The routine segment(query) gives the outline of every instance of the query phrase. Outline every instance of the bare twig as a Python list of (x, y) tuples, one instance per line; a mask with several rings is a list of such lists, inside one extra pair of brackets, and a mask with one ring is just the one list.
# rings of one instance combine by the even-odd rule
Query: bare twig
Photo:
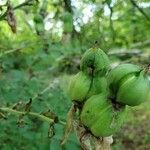
[(36, 117), (43, 121), (50, 123), (53, 123), (54, 121), (54, 120), (43, 115), (33, 112), (32, 112), (18, 111), (7, 107), (4, 107), (0, 108), (0, 110), (6, 112), (16, 115), (27, 115)]
[[(13, 10), (15, 10), (25, 6), (28, 6), (33, 5), (33, 1), (36, 1), (34, 0), (26, 0), (26, 1), (14, 7)], [(3, 20), (5, 20), (5, 18), (7, 15), (7, 11), (3, 13), (0, 17), (0, 21)]]
[[(22, 50), (23, 48), (17, 48), (17, 49), (8, 50), (8, 51), (2, 52), (0, 53), (0, 59), (2, 56), (18, 51)], [(24, 47), (25, 48), (25, 47)]]
[[(3, 107), (1, 108), (0, 109), (1, 111), (9, 113), (15, 115), (19, 116), (20, 115), (32, 116), (37, 118), (41, 120), (42, 121), (50, 123), (54, 123), (54, 119), (47, 117), (39, 113), (33, 112), (28, 112), (15, 110), (11, 108), (7, 107)], [(60, 121), (57, 122), (63, 125), (65, 125), (65, 121), (64, 123), (61, 119)]]
[(13, 9), (11, 4), (8, 0), (7, 12), (6, 10), (7, 14), (7, 16), (6, 16), (8, 24), (10, 27), (13, 33), (16, 33), (16, 25), (17, 27), (16, 23), (17, 24), (15, 15), (14, 14), (14, 9)]
[(113, 55), (121, 57), (122, 56), (135, 56), (136, 54), (136, 56), (141, 54), (142, 52), (140, 50), (136, 50), (128, 51), (125, 49), (121, 50), (113, 51), (108, 52), (108, 55)]
[(62, 140), (61, 145), (65, 144), (65, 143), (67, 140), (69, 135), (73, 128), (73, 117), (75, 112), (75, 108), (74, 105), (72, 105), (67, 115), (67, 121), (64, 135)]
[[(1, 50), (0, 54), (0, 58), (8, 54), (10, 54), (14, 52), (20, 51), (26, 48), (32, 47), (33, 46), (37, 44), (35, 43), (30, 44), (32, 43), (24, 43), (24, 47), (23, 45), (22, 47), (13, 49), (7, 50), (3, 52)], [(4, 49), (3, 46), (2, 48)], [(38, 40), (38, 42), (39, 42), (39, 41)]]
[(132, 4), (132, 5), (136, 7), (139, 11), (146, 19), (150, 21), (150, 19), (148, 15), (143, 11), (144, 10), (140, 8), (134, 0), (130, 0), (130, 1)]
[(109, 22), (112, 33), (112, 40), (114, 43), (115, 39), (115, 32), (112, 19), (113, 11), (113, 6), (111, 6), (111, 5), (108, 1), (107, 4), (110, 10), (110, 13)]

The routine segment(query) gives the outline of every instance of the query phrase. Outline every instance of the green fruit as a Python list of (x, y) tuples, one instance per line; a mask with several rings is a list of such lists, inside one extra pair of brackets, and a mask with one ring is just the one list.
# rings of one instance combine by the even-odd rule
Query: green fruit
[(124, 121), (126, 114), (126, 109), (124, 108), (120, 109), (119, 111), (115, 110), (114, 109), (111, 105), (111, 104), (108, 105), (112, 107), (109, 107), (107, 106), (108, 109), (105, 109), (105, 111), (101, 110), (99, 113), (99, 118), (95, 121), (97, 122), (94, 122), (91, 128), (91, 132), (97, 137), (106, 137), (111, 135), (118, 131), (121, 127)]
[(69, 87), (69, 93), (71, 100), (76, 101), (83, 101), (86, 97), (89, 91), (90, 86), (91, 82), (91, 78), (84, 73), (80, 71), (79, 73), (74, 76), (71, 80)]
[(96, 73), (100, 71), (100, 72), (104, 72), (104, 73), (106, 72), (108, 68), (110, 63), (109, 60), (108, 56), (100, 49), (96, 48), (92, 48), (90, 49), (87, 51), (86, 51), (81, 60), (81, 64), (80, 66), (81, 70), (85, 72), (85, 73), (92, 74), (92, 71), (96, 72)]
[(107, 77), (108, 81), (109, 87), (112, 91), (112, 92), (116, 93), (116, 92), (118, 89), (118, 84), (119, 84), (121, 79), (125, 77), (127, 75), (131, 73), (138, 72), (142, 69), (139, 67), (139, 66), (131, 64), (122, 64), (120, 65), (119, 65), (113, 69), (109, 72)]
[(100, 95), (95, 95), (89, 98), (85, 103), (82, 110), (80, 117), (82, 123), (86, 126), (90, 128), (93, 124), (98, 118), (98, 115), (101, 110), (103, 110), (103, 108), (107, 106), (107, 101), (106, 103), (107, 99), (106, 96), (103, 94), (98, 94)]
[(82, 72), (80, 72), (72, 78), (71, 82), (70, 83), (69, 89), (69, 93), (71, 100), (78, 101), (83, 101), (92, 96), (95, 95), (102, 93), (105, 93), (106, 94), (108, 90), (108, 86), (106, 78), (101, 76), (98, 73), (97, 75), (93, 77), (85, 74), (85, 73), (81, 71)]
[(147, 99), (150, 88), (150, 84), (148, 78), (144, 73), (142, 70), (141, 72), (130, 75), (128, 76), (130, 77), (125, 77), (127, 78), (122, 80), (124, 81), (122, 81), (119, 89), (117, 94), (117, 98), (116, 101), (117, 101), (124, 104), (131, 106), (135, 106), (140, 104), (145, 101), (147, 100), (145, 99)]
[(122, 107), (122, 108), (118, 110), (114, 109), (110, 101), (107, 100), (107, 96), (104, 94), (98, 94), (100, 95), (95, 95), (89, 98), (85, 103), (82, 110), (80, 117), (81, 123), (87, 127), (89, 128), (89, 129), (93, 134), (94, 135), (98, 137), (100, 136), (102, 137), (109, 136), (113, 134), (119, 130), (122, 125), (125, 118), (126, 112), (126, 111), (125, 107)]

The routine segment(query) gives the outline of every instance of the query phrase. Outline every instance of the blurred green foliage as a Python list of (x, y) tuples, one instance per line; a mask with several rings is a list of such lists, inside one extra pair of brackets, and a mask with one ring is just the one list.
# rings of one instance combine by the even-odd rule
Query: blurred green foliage
[[(117, 63), (121, 61), (133, 62), (144, 66), (148, 64), (150, 59), (150, 52), (149, 48), (150, 44), (150, 8), (150, 4), (148, 0), (143, 0), (135, 1), (136, 5), (130, 0), (126, 1), (120, 0), (47, 0), (12, 0), (8, 3), (2, 5), (0, 0), (0, 107), (10, 107), (19, 102), (24, 105), (32, 98), (36, 95), (38, 95), (33, 101), (31, 107), (31, 111), (41, 113), (50, 110), (58, 116), (60, 120), (65, 122), (67, 113), (71, 105), (67, 92), (67, 87), (70, 76), (79, 70), (80, 59), (85, 50), (91, 47), (95, 41), (98, 41), (98, 46), (108, 53), (113, 63)], [(52, 139), (48, 138), (48, 132), (49, 124), (41, 121), (34, 117), (24, 117), (22, 126), (18, 127), (17, 123), (18, 117), (9, 113), (5, 113), (7, 120), (1, 118), (0, 129), (1, 127), (0, 138), (0, 149), (5, 150), (22, 150), (33, 149), (45, 150), (49, 149), (54, 150), (64, 149), (69, 150), (71, 149), (76, 150), (80, 149), (79, 143), (74, 134), (71, 134), (67, 143), (62, 147), (59, 145), (62, 138), (64, 129), (64, 125), (58, 124), (54, 125), (55, 131), (55, 135)], [(129, 116), (122, 130), (115, 135), (112, 149), (116, 150), (125, 149), (137, 149), (146, 150), (150, 149), (150, 124), (147, 122), (150, 117), (149, 102), (138, 107), (129, 112)], [(8, 5), (15, 9), (11, 10), (12, 16), (8, 15)], [(40, 94), (46, 87), (50, 88), (46, 92)], [(11, 32), (12, 28), (16, 28), (16, 33)], [(138, 51), (137, 55), (132, 54), (134, 50)], [(126, 50), (124, 55), (121, 54), (122, 50)], [(117, 51), (114, 56), (110, 53)], [(24, 106), (19, 106), (22, 111)], [(130, 56), (127, 54), (131, 52)]]

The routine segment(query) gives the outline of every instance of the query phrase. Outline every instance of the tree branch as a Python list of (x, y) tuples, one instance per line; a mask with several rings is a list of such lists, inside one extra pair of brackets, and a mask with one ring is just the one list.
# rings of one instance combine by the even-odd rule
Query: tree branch
[(146, 19), (150, 21), (150, 19), (148, 15), (143, 11), (144, 10), (140, 8), (134, 0), (130, 0), (130, 1), (132, 4), (132, 5), (136, 7)]
[[(24, 6), (29, 6), (34, 4), (32, 2), (35, 0), (28, 0), (14, 7), (13, 10), (15, 10), (20, 8)], [(7, 11), (5, 11), (0, 17), (0, 21), (3, 20), (5, 20), (6, 14), (7, 16)]]
[(113, 8), (108, 2), (107, 4), (110, 10), (110, 15), (109, 20), (110, 26), (112, 33), (112, 42), (116, 41), (115, 40), (115, 32), (112, 19), (113, 12)]
[(134, 50), (130, 51), (125, 49), (121, 49), (120, 51), (120, 49), (116, 51), (112, 51), (108, 52), (108, 55), (113, 56), (123, 57), (124, 56), (131, 56), (129, 57), (133, 56), (137, 56), (141, 55), (142, 52), (141, 51), (137, 49), (138, 50)]
[(0, 58), (5, 55), (12, 53), (16, 51), (22, 50), (24, 48), (16, 48), (18, 49), (14, 49), (10, 50), (0, 53)]
[[(37, 44), (34, 43), (30, 44), (32, 43), (25, 43), (24, 46), (18, 48), (7, 50), (3, 51), (5, 52), (1, 51), (0, 54), (0, 58), (8, 54), (10, 54), (14, 52), (20, 51), (26, 48), (31, 47)], [(42, 43), (38, 41), (40, 45), (41, 43), (42, 45)], [(0, 47), (1, 49), (5, 49), (2, 47)], [(28, 44), (28, 46), (26, 45)]]
[[(1, 107), (3, 108), (0, 108), (1, 111), (9, 113), (17, 116), (22, 115), (32, 116), (37, 118), (41, 120), (42, 121), (50, 123), (54, 123), (55, 121), (55, 120), (50, 118), (38, 113), (34, 112), (28, 112), (15, 110), (11, 108), (5, 107)], [(65, 122), (64, 122), (60, 120), (57, 122), (63, 125), (65, 125)]]
[(148, 38), (148, 40), (137, 42), (139, 43), (135, 43), (131, 45), (131, 48), (139, 48), (147, 46), (150, 46), (150, 40)]
[(6, 112), (16, 115), (28, 115), (36, 117), (43, 121), (50, 123), (53, 123), (54, 121), (54, 119), (49, 118), (43, 115), (33, 112), (32, 112), (18, 111), (7, 107), (4, 107), (0, 108), (0, 110)]

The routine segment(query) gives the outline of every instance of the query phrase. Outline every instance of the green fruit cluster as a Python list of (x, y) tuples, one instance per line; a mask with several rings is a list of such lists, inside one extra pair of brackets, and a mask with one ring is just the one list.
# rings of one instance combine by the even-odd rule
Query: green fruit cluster
[(75, 75), (71, 80), (69, 87), (69, 93), (71, 100), (76, 102), (80, 105), (83, 105), (80, 108), (80, 119), (81, 123), (89, 129), (94, 136), (99, 137), (99, 136), (104, 137), (109, 136), (113, 134), (119, 130), (122, 125), (126, 115), (126, 105), (133, 106), (139, 105), (147, 99), (150, 92), (150, 82), (145, 72), (138, 66), (131, 64), (122, 64), (116, 67), (110, 71), (110, 62), (108, 56), (100, 49), (94, 48), (90, 48), (92, 49), (87, 50), (83, 56), (81, 60), (80, 68), (80, 72)]
[(79, 102), (83, 102), (84, 101), (91, 96), (97, 94), (104, 92), (107, 92), (108, 90), (107, 80), (105, 76), (106, 72), (107, 69), (108, 71), (109, 65), (109, 59), (108, 57), (101, 49), (91, 48), (84, 54), (81, 60), (80, 70), (82, 70), (79, 73), (74, 76), (73, 77), (70, 83), (69, 88), (69, 93), (71, 100)]
[(122, 104), (132, 106), (136, 106), (140, 104), (148, 99), (148, 94), (150, 91), (150, 83), (148, 77), (148, 75), (138, 66), (131, 64), (122, 64), (112, 69), (108, 74), (108, 79), (111, 96), (118, 102)]

